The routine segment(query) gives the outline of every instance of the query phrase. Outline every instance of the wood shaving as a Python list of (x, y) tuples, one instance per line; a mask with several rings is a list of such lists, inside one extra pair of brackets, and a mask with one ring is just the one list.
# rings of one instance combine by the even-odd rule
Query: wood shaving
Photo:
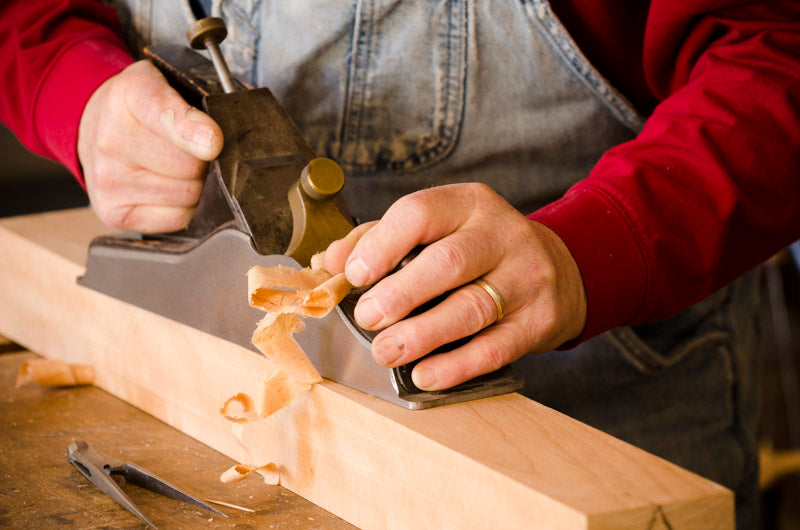
[(220, 409), (220, 413), (228, 420), (237, 423), (245, 423), (251, 421), (256, 417), (255, 406), (253, 399), (245, 393), (238, 393), (227, 399)]
[(297, 384), (288, 377), (284, 371), (279, 371), (264, 381), (255, 404), (257, 417), (262, 419), (270, 415), (280, 409), (287, 403), (296, 396), (308, 390), (310, 385)]
[(23, 363), (19, 371), (16, 383), (17, 388), (29, 383), (36, 383), (42, 386), (70, 386), (89, 385), (93, 384), (95, 376), (95, 369), (89, 365), (69, 364), (61, 360), (35, 359)]
[(280, 313), (304, 314), (303, 301), (312, 290), (329, 278), (330, 274), (323, 270), (301, 269), (295, 269), (283, 266), (267, 267), (255, 266), (248, 271), (248, 288), (250, 305), (269, 312)]
[(250, 305), (271, 313), (297, 315), (303, 317), (323, 318), (352, 290), (352, 285), (348, 282), (343, 272), (333, 276), (326, 271), (307, 268), (299, 270), (281, 266), (268, 268), (257, 266), (248, 271), (248, 288)]
[(234, 509), (235, 509), (251, 513), (255, 513), (255, 510), (230, 503), (224, 501), (209, 499), (205, 499), (205, 502), (219, 505)]
[(294, 338), (293, 334), (305, 328), (300, 318), (294, 315), (275, 313), (268, 313), (259, 324), (252, 337), (252, 343), (268, 358), (279, 365), (289, 378), (300, 384), (309, 385), (322, 381), (321, 377), (313, 365)]
[(325, 253), (324, 251), (313, 255), (310, 260), (310, 269), (315, 271), (320, 270), (325, 270), (324, 263)]
[(280, 485), (280, 476), (278, 468), (273, 462), (262, 466), (257, 466), (242, 464), (238, 464), (233, 466), (220, 475), (220, 481), (224, 483), (229, 483), (242, 480), (255, 472), (261, 475), (267, 485)]
[[(282, 266), (268, 268), (255, 266), (248, 271), (248, 296), (250, 305), (267, 312), (252, 335), (252, 343), (268, 358), (281, 368), (264, 381), (255, 402), (248, 394), (239, 393), (226, 400), (220, 410), (220, 414), (233, 423), (233, 434), (240, 442), (247, 423), (273, 414), (296, 396), (322, 380), (316, 369), (295, 340), (293, 335), (306, 328), (301, 318), (308, 317), (321, 318), (330, 313), (352, 289), (344, 274), (330, 275), (323, 267), (324, 255), (318, 254), (311, 258), (312, 267), (299, 270)], [(241, 480), (255, 472), (259, 473), (267, 484), (280, 485), (280, 476), (277, 465), (270, 463), (263, 466), (236, 464), (221, 474), (220, 479), (224, 484)]]
[(352, 287), (343, 273), (332, 275), (322, 268), (323, 255), (316, 255), (312, 260), (314, 267), (299, 270), (281, 266), (268, 268), (255, 266), (248, 273), (249, 300), (251, 305), (268, 313), (259, 323), (251, 339), (253, 344), (267, 357), (278, 364), (290, 379), (301, 385), (310, 385), (322, 380), (317, 371), (292, 336), (304, 328), (301, 317), (323, 318), (351, 291)]
[(266, 485), (280, 485), (280, 476), (278, 468), (274, 463), (270, 463), (260, 467), (255, 470), (259, 475), (261, 475)]

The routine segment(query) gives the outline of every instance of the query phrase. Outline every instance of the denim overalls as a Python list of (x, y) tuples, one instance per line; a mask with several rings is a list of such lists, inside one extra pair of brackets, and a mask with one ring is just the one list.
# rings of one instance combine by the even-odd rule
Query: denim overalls
[[(318, 153), (338, 160), (349, 178), (343, 194), (349, 209), (361, 221), (377, 219), (397, 197), (430, 185), (468, 181), (483, 181), (525, 214), (561, 196), (569, 186), (587, 175), (600, 156), (612, 146), (633, 139), (645, 119), (589, 64), (544, 0), (356, 0), (349, 2), (322, 0), (213, 0), (210, 14), (226, 18), (229, 34), (222, 47), (232, 72), (245, 82), (271, 88)], [(739, 524), (750, 527), (756, 490), (755, 428), (757, 411), (755, 349), (758, 338), (756, 311), (757, 278), (752, 274), (675, 317), (659, 323), (613, 330), (570, 350), (525, 357), (516, 363), (516, 371), (526, 379), (525, 395), (736, 490)], [(119, 9), (133, 45), (185, 42), (185, 31), (194, 20), (186, 1), (130, 0)]]

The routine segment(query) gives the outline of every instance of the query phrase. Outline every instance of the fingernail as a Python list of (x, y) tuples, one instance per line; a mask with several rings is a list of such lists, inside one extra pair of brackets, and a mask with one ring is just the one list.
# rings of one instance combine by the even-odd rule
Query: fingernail
[(367, 297), (368, 298), (363, 298), (357, 303), (354, 314), (357, 322), (362, 328), (370, 329), (383, 320), (385, 316), (379, 303), (373, 298)]
[(346, 263), (345, 270), (346, 276), (349, 282), (354, 286), (359, 287), (367, 284), (370, 278), (370, 272), (362, 258), (358, 257)]
[(194, 132), (192, 142), (202, 147), (207, 148), (211, 147), (211, 141), (213, 137), (212, 131), (205, 129), (199, 129)]
[(438, 380), (438, 375), (436, 370), (417, 365), (412, 372), (412, 380), (417, 387), (423, 390), (433, 390)]
[(382, 337), (378, 336), (372, 343), (373, 352), (377, 362), (382, 365), (389, 367), (393, 366), (396, 362), (405, 353), (405, 344), (399, 341), (393, 336)]

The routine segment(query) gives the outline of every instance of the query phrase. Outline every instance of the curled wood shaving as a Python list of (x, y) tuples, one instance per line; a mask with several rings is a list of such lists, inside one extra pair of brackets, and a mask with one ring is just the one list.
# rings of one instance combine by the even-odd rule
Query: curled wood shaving
[(229, 483), (242, 480), (255, 472), (261, 475), (267, 485), (280, 485), (280, 475), (277, 467), (273, 462), (262, 466), (258, 466), (239, 464), (233, 466), (220, 475), (220, 481), (224, 483)]
[(312, 267), (299, 270), (281, 266), (269, 268), (254, 266), (248, 273), (248, 287), (250, 304), (268, 313), (259, 323), (251, 339), (253, 344), (270, 359), (278, 364), (290, 379), (301, 385), (309, 385), (321, 381), (321, 377), (293, 337), (294, 333), (301, 332), (304, 328), (301, 318), (307, 317), (320, 318), (325, 316), (353, 289), (343, 273), (332, 276), (322, 266), (325, 257), (317, 255), (312, 258)]
[(87, 365), (69, 364), (61, 360), (35, 359), (23, 363), (19, 371), (16, 383), (16, 388), (31, 383), (36, 383), (42, 386), (73, 386), (93, 384), (95, 376), (94, 367)]
[[(220, 414), (230, 421), (237, 424), (243, 424), (264, 418), (279, 410), (294, 397), (310, 389), (311, 384), (299, 384), (293, 381), (282, 371), (278, 371), (264, 381), (255, 400), (245, 393), (238, 393), (226, 400), (220, 408)], [(241, 433), (235, 432), (238, 438)]]
[[(235, 437), (241, 441), (246, 424), (257, 419), (263, 419), (281, 408), (298, 394), (304, 392), (322, 379), (316, 369), (294, 339), (294, 334), (303, 330), (305, 326), (301, 318), (308, 317), (323, 318), (348, 294), (352, 287), (343, 273), (333, 276), (323, 269), (324, 256), (318, 255), (312, 257), (310, 268), (299, 270), (281, 266), (271, 268), (253, 267), (248, 272), (248, 297), (251, 305), (267, 312), (253, 333), (252, 342), (265, 356), (281, 367), (262, 383), (256, 402), (248, 394), (240, 393), (229, 398), (220, 409), (221, 414), (233, 423), (232, 429)], [(280, 484), (280, 475), (276, 465), (271, 463), (263, 466), (256, 466), (240, 464), (233, 466), (221, 475), (220, 480), (225, 483), (241, 480), (255, 471), (261, 475), (267, 484)]]
[(292, 314), (304, 317), (323, 318), (349, 293), (352, 287), (343, 272), (333, 276), (326, 271), (307, 268), (299, 270), (281, 266), (268, 268), (257, 266), (248, 271), (248, 285), (250, 305), (271, 313)]
[(259, 324), (252, 337), (252, 343), (268, 358), (278, 364), (288, 377), (297, 383), (310, 385), (322, 380), (314, 366), (294, 339), (294, 333), (304, 329), (304, 325), (298, 316), (276, 313), (268, 313)]
[(259, 475), (261, 475), (266, 485), (280, 485), (280, 476), (278, 468), (273, 462), (268, 464), (260, 467), (255, 470)]
[(254, 402), (252, 398), (246, 394), (242, 393), (238, 393), (226, 400), (220, 409), (220, 414), (230, 421), (237, 423), (245, 423), (251, 421), (256, 415)]
[(309, 269), (300, 270), (282, 266), (278, 266), (269, 268), (257, 266), (248, 270), (248, 286), (250, 305), (269, 312), (303, 314), (303, 302), (309, 292), (331, 276), (324, 270), (316, 271)]
[(289, 379), (286, 373), (282, 371), (278, 371), (270, 377), (266, 379), (260, 389), (259, 395), (256, 401), (256, 413), (259, 418), (265, 418), (280, 409), (293, 398), (309, 389), (311, 385), (305, 384), (298, 384)]

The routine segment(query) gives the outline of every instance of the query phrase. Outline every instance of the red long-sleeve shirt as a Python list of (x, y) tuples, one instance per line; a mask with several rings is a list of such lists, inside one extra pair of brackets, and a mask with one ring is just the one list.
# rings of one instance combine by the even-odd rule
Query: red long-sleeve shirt
[[(722, 286), (800, 236), (800, 1), (690, 0), (552, 0), (553, 8), (594, 65), (649, 118), (643, 131), (633, 140), (609, 150), (586, 178), (571, 188), (563, 198), (529, 216), (555, 229), (568, 246), (581, 269), (589, 306), (582, 340), (615, 326), (649, 322), (670, 316)], [(0, 116), (30, 149), (62, 162), (80, 179), (76, 150), (78, 122), (86, 101), (101, 82), (133, 62), (117, 35), (114, 11), (91, 0), (7, 0), (0, 9), (0, 70), (6, 91), (0, 102)]]

